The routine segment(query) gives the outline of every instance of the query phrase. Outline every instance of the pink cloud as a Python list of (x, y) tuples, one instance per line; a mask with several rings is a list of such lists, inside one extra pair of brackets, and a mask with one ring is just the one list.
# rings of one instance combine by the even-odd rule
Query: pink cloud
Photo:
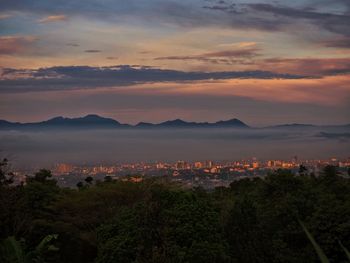
[(24, 52), (28, 47), (31, 44), (37, 40), (37, 38), (33, 36), (1, 36), (0, 39), (0, 54), (6, 54), (4, 55), (11, 54), (15, 54)]

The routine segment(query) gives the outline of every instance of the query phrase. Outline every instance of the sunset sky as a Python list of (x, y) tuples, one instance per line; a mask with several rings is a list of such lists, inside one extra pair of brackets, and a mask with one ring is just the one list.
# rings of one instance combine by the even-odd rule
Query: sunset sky
[(12, 0), (0, 2), (0, 119), (25, 122), (42, 120), (57, 116), (75, 117), (92, 113), (114, 118), (124, 123), (136, 123), (140, 121), (155, 122), (179, 118), (191, 121), (215, 121), (221, 119), (239, 118), (249, 124), (258, 126), (285, 123), (341, 124), (350, 123), (350, 0), (296, 0), (292, 1), (262, 0), (92, 0)]

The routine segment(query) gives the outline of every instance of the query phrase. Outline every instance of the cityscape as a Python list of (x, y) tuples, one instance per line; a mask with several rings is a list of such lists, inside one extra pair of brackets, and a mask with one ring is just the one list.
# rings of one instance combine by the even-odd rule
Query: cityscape
[[(324, 160), (301, 160), (295, 155), (291, 160), (261, 160), (254, 158), (245, 160), (227, 161), (214, 161), (208, 160), (204, 161), (188, 162), (181, 160), (174, 162), (151, 162), (121, 163), (113, 165), (76, 165), (65, 163), (61, 163), (51, 166), (53, 177), (61, 187), (76, 187), (79, 182), (83, 182), (88, 177), (92, 177), (95, 182), (106, 180), (115, 180), (128, 181), (138, 183), (148, 178), (157, 178), (179, 183), (184, 187), (201, 187), (205, 189), (213, 189), (216, 187), (228, 187), (232, 181), (243, 179), (259, 177), (261, 178), (279, 169), (289, 170), (298, 174), (301, 166), (306, 169), (303, 173), (318, 175), (328, 165), (336, 166), (340, 175), (348, 176), (350, 165), (350, 158), (331, 158)], [(25, 182), (27, 175), (35, 174), (35, 171), (15, 171), (17, 183)]]

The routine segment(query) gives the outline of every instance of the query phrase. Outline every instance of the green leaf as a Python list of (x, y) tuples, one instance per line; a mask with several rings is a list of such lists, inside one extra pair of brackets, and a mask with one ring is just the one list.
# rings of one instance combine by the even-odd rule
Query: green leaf
[(298, 221), (301, 226), (306, 234), (308, 238), (312, 244), (319, 258), (322, 263), (328, 263), (330, 262), (326, 255), (324, 253), (320, 246), (317, 243), (311, 234), (303, 223), (299, 220)]
[(44, 249), (48, 247), (49, 243), (53, 240), (57, 239), (58, 237), (57, 233), (52, 235), (48, 235), (42, 239), (42, 240), (38, 245), (36, 248), (36, 251), (39, 253), (44, 250)]
[(349, 250), (345, 247), (343, 245), (340, 241), (338, 241), (340, 245), (344, 251), (349, 261), (350, 261), (350, 254)]
[(1, 252), (5, 254), (2, 255), (3, 260), (7, 261), (8, 262), (25, 263), (26, 262), (24, 253), (20, 242), (15, 239), (15, 237), (11, 236), (2, 241), (1, 248)]

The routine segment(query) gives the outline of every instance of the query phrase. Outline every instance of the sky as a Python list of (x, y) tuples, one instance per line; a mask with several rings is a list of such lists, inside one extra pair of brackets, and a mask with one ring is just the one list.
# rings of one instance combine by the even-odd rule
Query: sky
[(223, 119), (239, 118), (250, 125), (260, 126), (286, 123), (340, 124), (350, 123), (350, 0), (296, 0), (292, 1), (262, 0), (98, 0), (12, 0), (0, 2), (0, 119), (25, 122), (44, 120), (57, 116), (75, 117), (90, 114), (97, 114), (133, 124), (141, 121), (156, 122), (179, 118), (190, 121), (215, 121)]

